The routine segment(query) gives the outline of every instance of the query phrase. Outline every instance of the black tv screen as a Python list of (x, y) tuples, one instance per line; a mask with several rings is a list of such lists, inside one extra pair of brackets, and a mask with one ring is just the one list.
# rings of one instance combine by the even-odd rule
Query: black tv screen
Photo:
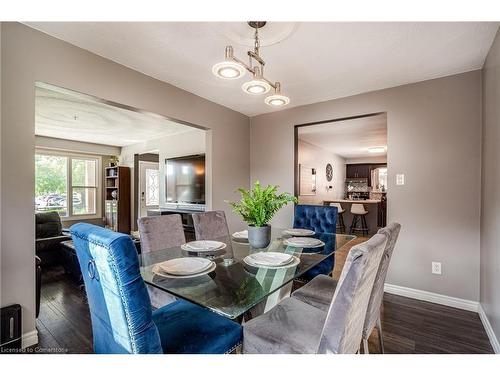
[(205, 204), (205, 155), (203, 154), (166, 159), (166, 171), (165, 175), (166, 181), (166, 199), (168, 203), (182, 203)]

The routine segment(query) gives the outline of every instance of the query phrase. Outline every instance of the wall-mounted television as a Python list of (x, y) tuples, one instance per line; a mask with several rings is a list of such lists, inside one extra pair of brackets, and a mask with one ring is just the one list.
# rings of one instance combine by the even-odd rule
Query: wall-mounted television
[(166, 169), (165, 177), (166, 181), (166, 199), (167, 203), (178, 203), (205, 204), (205, 154), (194, 155), (165, 159)]

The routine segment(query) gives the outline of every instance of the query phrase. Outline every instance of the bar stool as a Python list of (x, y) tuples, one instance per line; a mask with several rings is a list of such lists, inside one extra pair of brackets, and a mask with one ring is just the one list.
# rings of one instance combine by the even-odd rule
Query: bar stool
[(367, 224), (366, 220), (366, 216), (369, 212), (365, 209), (363, 204), (353, 203), (351, 207), (351, 213), (353, 216), (353, 218), (350, 229), (350, 234), (354, 234), (356, 232), (362, 232), (363, 235), (368, 235), (369, 230)]
[(337, 228), (340, 232), (341, 233), (345, 233), (345, 225), (344, 221), (343, 214), (345, 211), (341, 205), (340, 203), (330, 203), (330, 206), (336, 207), (337, 209), (337, 219), (338, 217), (337, 224)]

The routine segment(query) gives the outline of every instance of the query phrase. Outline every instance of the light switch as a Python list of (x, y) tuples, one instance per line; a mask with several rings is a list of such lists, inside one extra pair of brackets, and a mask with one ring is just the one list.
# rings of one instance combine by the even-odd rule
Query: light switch
[(405, 178), (404, 174), (397, 174), (396, 177), (396, 185), (404, 185), (405, 183)]

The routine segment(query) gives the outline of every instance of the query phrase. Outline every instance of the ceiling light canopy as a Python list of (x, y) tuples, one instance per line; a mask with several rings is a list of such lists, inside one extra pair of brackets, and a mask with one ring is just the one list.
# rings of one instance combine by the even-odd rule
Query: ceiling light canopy
[(368, 150), (369, 153), (382, 153), (386, 151), (386, 146), (377, 146), (375, 147), (369, 147)]
[(254, 40), (255, 38), (254, 50), (247, 52), (249, 63), (247, 64), (238, 59), (234, 55), (232, 46), (226, 46), (225, 51), (225, 60), (214, 65), (212, 69), (213, 74), (218, 77), (224, 79), (237, 79), (241, 77), (248, 71), (253, 75), (253, 79), (247, 82), (243, 83), (242, 87), (243, 91), (251, 95), (261, 95), (269, 92), (273, 88), (276, 92), (272, 95), (265, 98), (265, 103), (273, 107), (285, 106), (291, 102), (289, 98), (281, 93), (281, 84), (278, 82), (273, 83), (264, 77), (263, 73), (265, 63), (259, 54), (260, 44), (258, 34), (258, 30), (265, 26), (266, 22), (256, 21), (248, 22), (249, 26), (255, 29)]

